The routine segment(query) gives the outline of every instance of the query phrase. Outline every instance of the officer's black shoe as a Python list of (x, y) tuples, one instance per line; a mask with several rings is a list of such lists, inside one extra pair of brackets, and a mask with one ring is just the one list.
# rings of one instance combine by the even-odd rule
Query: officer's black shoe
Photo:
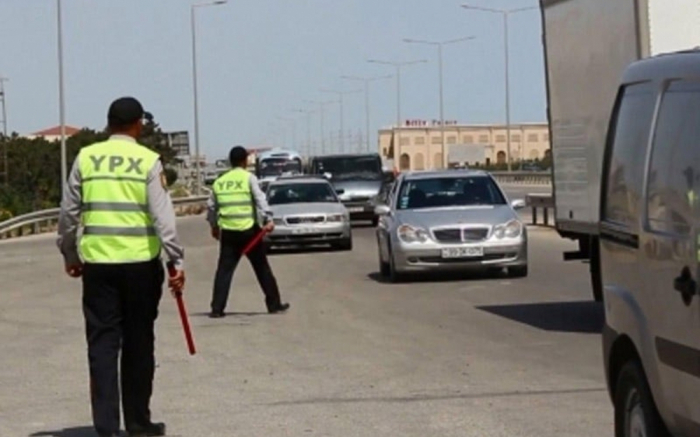
[(226, 316), (225, 312), (221, 311), (211, 311), (209, 315), (209, 318), (217, 319), (218, 318), (222, 318)]
[(271, 314), (273, 314), (287, 311), (290, 307), (290, 303), (282, 303), (277, 306), (269, 308), (268, 311)]
[(163, 423), (150, 423), (144, 427), (140, 427), (137, 429), (132, 429), (127, 431), (128, 437), (145, 437), (166, 436), (166, 425)]

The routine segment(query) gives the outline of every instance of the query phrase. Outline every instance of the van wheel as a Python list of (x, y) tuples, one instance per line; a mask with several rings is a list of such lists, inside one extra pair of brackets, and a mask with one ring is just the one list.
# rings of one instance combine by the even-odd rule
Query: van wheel
[(668, 432), (659, 414), (655, 404), (643, 370), (638, 360), (632, 360), (623, 366), (617, 381), (614, 398), (615, 416), (615, 437), (671, 437)]
[(404, 275), (396, 270), (395, 261), (393, 254), (391, 250), (389, 250), (389, 278), (390, 282), (395, 283), (399, 283), (403, 281), (405, 277)]
[(390, 274), (390, 265), (388, 262), (384, 262), (382, 259), (381, 249), (379, 239), (378, 237), (377, 242), (378, 251), (379, 271), (381, 276), (385, 278), (389, 276)]

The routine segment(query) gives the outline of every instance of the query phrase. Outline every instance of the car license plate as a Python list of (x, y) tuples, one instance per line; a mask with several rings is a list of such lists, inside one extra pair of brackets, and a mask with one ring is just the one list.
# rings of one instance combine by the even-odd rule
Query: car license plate
[(303, 227), (301, 228), (296, 228), (292, 229), (292, 233), (296, 235), (302, 235), (311, 234), (315, 232), (315, 228)]
[(456, 247), (452, 248), (446, 248), (442, 249), (442, 258), (474, 258), (483, 257), (484, 253), (483, 247)]
[(363, 212), (364, 210), (364, 208), (362, 207), (351, 207), (347, 208), (349, 213), (354, 213)]

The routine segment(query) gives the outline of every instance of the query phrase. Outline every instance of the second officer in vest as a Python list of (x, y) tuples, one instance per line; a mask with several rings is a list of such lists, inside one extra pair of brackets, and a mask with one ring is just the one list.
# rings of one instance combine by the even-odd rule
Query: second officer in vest
[[(245, 247), (261, 230), (258, 221), (258, 216), (262, 217), (264, 229), (271, 232), (274, 228), (271, 213), (264, 194), (259, 187), (257, 178), (246, 170), (248, 154), (244, 147), (237, 146), (231, 150), (229, 158), (232, 169), (217, 179), (214, 183), (208, 207), (207, 219), (211, 227), (212, 236), (220, 242), (219, 257), (213, 292), (210, 317), (215, 318), (224, 317), (233, 274)], [(268, 312), (273, 313), (284, 312), (289, 308), (289, 304), (281, 302), (278, 286), (267, 259), (265, 246), (260, 242), (247, 255), (252, 265), (259, 283), (264, 293)]]
[[(159, 155), (136, 142), (142, 130), (143, 108), (135, 98), (121, 98), (111, 104), (108, 115), (108, 125), (112, 135), (108, 140), (83, 148), (76, 159), (65, 188), (59, 222), (59, 247), (64, 257), (66, 273), (72, 277), (83, 277), (83, 307), (88, 347), (93, 423), (100, 437), (117, 437), (120, 429), (120, 390), (125, 427), (129, 436), (165, 436), (165, 425), (151, 421), (150, 404), (155, 367), (154, 352), (154, 328), (165, 275), (160, 256), (162, 247), (179, 272), (169, 281), (172, 291), (181, 291), (184, 284), (183, 262), (184, 250), (178, 240), (173, 205), (166, 189)], [(83, 236), (77, 241), (77, 232), (82, 220)]]

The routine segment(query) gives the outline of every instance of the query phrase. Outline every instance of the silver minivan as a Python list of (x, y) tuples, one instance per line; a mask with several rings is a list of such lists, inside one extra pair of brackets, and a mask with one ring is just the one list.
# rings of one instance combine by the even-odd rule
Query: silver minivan
[(634, 63), (625, 72), (612, 115), (603, 165), (600, 213), (602, 275), (606, 321), (603, 333), (604, 354), (607, 382), (615, 409), (616, 437), (700, 436), (700, 297), (698, 293), (700, 245), (698, 240), (700, 235), (700, 51), (690, 51), (658, 56)]

